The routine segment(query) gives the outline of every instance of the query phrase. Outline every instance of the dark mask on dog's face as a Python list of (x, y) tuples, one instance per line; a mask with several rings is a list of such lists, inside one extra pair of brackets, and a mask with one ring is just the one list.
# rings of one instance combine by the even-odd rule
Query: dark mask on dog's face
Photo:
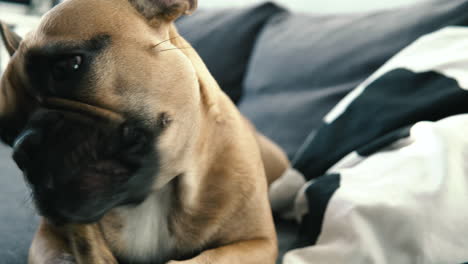
[(152, 178), (158, 165), (156, 154), (151, 147), (155, 137), (154, 133), (140, 126), (137, 121), (127, 121), (114, 114), (90, 106), (64, 100), (49, 100), (55, 104), (49, 104), (34, 111), (23, 130), (15, 140), (13, 146), (13, 158), (30, 184), (36, 205), (42, 215), (57, 223), (74, 222), (84, 223), (96, 221), (109, 210), (119, 205), (139, 203), (144, 200), (151, 190)]
[[(195, 8), (196, 0), (138, 0), (68, 0), (56, 7), (44, 17), (38, 28), (23, 40), (0, 23), (0, 32), (12, 58), (2, 77), (0, 85), (0, 139), (14, 148), (13, 157), (30, 185), (39, 211), (45, 216), (56, 222), (94, 222), (111, 209), (119, 205), (139, 203), (180, 174), (186, 172), (188, 156), (193, 155), (193, 139), (199, 130), (201, 102), (200, 86), (194, 66), (186, 54), (171, 43), (171, 22), (178, 16)], [(101, 14), (111, 12), (113, 17), (111, 21)]]

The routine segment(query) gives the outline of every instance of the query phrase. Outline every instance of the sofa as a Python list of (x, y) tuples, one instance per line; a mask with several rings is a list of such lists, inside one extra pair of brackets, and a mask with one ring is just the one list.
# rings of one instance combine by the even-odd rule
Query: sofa
[[(405, 72), (396, 66), (390, 69), (389, 61), (423, 37), (448, 27), (462, 27), (468, 24), (468, 0), (434, 0), (407, 7), (368, 13), (321, 15), (295, 13), (271, 2), (246, 8), (217, 10), (199, 10), (193, 15), (180, 18), (177, 23), (180, 32), (199, 53), (222, 88), (238, 106), (241, 112), (253, 122), (258, 130), (278, 143), (285, 151), (292, 162), (292, 167), (275, 187), (275, 193), (271, 194), (279, 237), (280, 255), (277, 263), (282, 263), (283, 255), (289, 254), (284, 263), (386, 263), (393, 258), (385, 254), (385, 246), (362, 251), (370, 254), (359, 253), (356, 248), (343, 246), (354, 258), (337, 257), (340, 247), (331, 247), (324, 237), (334, 238), (323, 231), (334, 229), (330, 214), (331, 207), (347, 203), (334, 200), (334, 195), (344, 186), (343, 169), (348, 173), (350, 160), (356, 164), (374, 156), (386, 147), (400, 140), (411, 137), (413, 125), (421, 121), (436, 122), (444, 118), (465, 113), (465, 93), (460, 91), (436, 96), (434, 100), (414, 107), (417, 115), (410, 115), (408, 111), (396, 112), (395, 109), (405, 109), (400, 97), (413, 100), (414, 93), (385, 94), (388, 81), (394, 85), (407, 84), (412, 92), (414, 87), (425, 87), (437, 81), (437, 85), (450, 86), (458, 83), (440, 81), (440, 76), (432, 74), (413, 76), (414, 71)], [(0, 263), (11, 264), (26, 263), (28, 248), (39, 218), (35, 212), (21, 174), (11, 159), (11, 151), (5, 146), (0, 146)], [(418, 243), (410, 243), (404, 240), (402, 244), (415, 249), (406, 255), (400, 252), (404, 246), (389, 251), (401, 256), (401, 263), (433, 263), (437, 260), (458, 264), (468, 260), (468, 256), (453, 251), (455, 258), (433, 257), (417, 250)], [(385, 241), (386, 236), (392, 238), (393, 229), (381, 236), (379, 226), (372, 229), (376, 241)], [(379, 111), (398, 117), (398, 122), (389, 122), (390, 118), (373, 118)], [(374, 84), (378, 93), (371, 93), (365, 98), (359, 93)], [(388, 208), (379, 204), (379, 211), (390, 214), (400, 208), (396, 205)], [(348, 243), (359, 246), (360, 231)], [(446, 110), (432, 112), (425, 108), (429, 104), (435, 110), (439, 105)], [(399, 103), (385, 108), (386, 98)], [(359, 159), (350, 159), (348, 153), (359, 153)], [(384, 220), (369, 218), (368, 225)], [(338, 236), (349, 237), (345, 228)], [(434, 94), (431, 89), (417, 96)], [(342, 211), (343, 207), (338, 206), (336, 216)], [(390, 228), (399, 221), (387, 223)], [(456, 246), (446, 247), (448, 253)], [(338, 251), (323, 251), (323, 247)], [(452, 76), (450, 71), (441, 77)], [(370, 205), (365, 209), (376, 208)], [(373, 131), (366, 134), (361, 131)]]

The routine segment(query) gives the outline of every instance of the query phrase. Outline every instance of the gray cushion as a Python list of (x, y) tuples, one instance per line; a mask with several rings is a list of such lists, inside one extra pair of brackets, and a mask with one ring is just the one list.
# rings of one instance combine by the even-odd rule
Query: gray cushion
[(0, 263), (9, 264), (21, 264), (26, 263), (27, 255), (29, 246), (37, 225), (38, 218), (34, 211), (30, 197), (22, 176), (19, 170), (10, 157), (12, 151), (3, 145), (0, 145), (0, 237)]
[(271, 3), (265, 3), (251, 8), (241, 9), (233, 9), (213, 11), (199, 10), (193, 15), (181, 18), (177, 22), (177, 24), (180, 34), (186, 38), (198, 52), (221, 87), (230, 97), (236, 104), (242, 96), (242, 83), (256, 38), (263, 26), (270, 17), (285, 10)]
[(252, 56), (244, 86), (244, 95), (239, 105), (242, 112), (253, 121), (257, 128), (282, 146), (292, 158), (306, 137), (319, 126), (324, 115), (343, 97), (400, 50), (422, 35), (438, 29), (446, 25), (462, 22), (466, 17), (468, 2), (464, 0), (438, 1), (426, 2), (410, 7), (374, 13), (328, 16), (299, 15), (287, 13), (278, 14), (268, 22), (258, 39)]

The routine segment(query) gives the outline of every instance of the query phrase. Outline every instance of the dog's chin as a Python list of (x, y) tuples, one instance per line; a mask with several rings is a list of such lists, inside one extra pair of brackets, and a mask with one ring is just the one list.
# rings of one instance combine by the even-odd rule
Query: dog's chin
[(36, 206), (40, 214), (52, 223), (56, 225), (73, 224), (89, 224), (97, 222), (110, 211), (120, 206), (133, 205), (137, 205), (143, 202), (150, 194), (153, 186), (154, 170), (150, 169), (134, 171), (128, 168), (117, 161), (107, 160), (103, 160), (89, 165), (73, 178), (73, 181), (55, 188), (49, 188), (43, 185), (37, 186), (32, 186), (33, 194)]
[(47, 221), (49, 223), (56, 226), (61, 226), (69, 224), (84, 224), (82, 225), (92, 224), (97, 222), (101, 220), (105, 213), (100, 214), (88, 215), (83, 215), (69, 214), (65, 212), (63, 212), (59, 214), (49, 215), (41, 214)]
[[(41, 215), (52, 223), (57, 225), (70, 224), (89, 224), (97, 222), (110, 211), (115, 208), (126, 204), (135, 203), (139, 203), (147, 197), (149, 190), (137, 192), (130, 187), (128, 183), (121, 183), (120, 186), (110, 183), (109, 185), (109, 180), (115, 176), (115, 172), (108, 174), (94, 170), (83, 171), (83, 181), (59, 187), (60, 188), (49, 189), (42, 187), (32, 187), (33, 195), (36, 207)], [(124, 175), (129, 178), (129, 182), (133, 181), (131, 175)], [(124, 177), (123, 172), (119, 171), (119, 176)]]

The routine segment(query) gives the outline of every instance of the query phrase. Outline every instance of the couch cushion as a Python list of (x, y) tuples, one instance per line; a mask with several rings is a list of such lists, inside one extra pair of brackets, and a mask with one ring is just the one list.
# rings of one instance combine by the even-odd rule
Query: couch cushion
[(15, 264), (26, 263), (28, 250), (30, 244), (37, 225), (38, 218), (34, 211), (29, 193), (19, 170), (11, 159), (11, 150), (0, 144), (0, 228), (0, 263), (9, 264)]
[(180, 34), (190, 42), (200, 55), (215, 78), (219, 83), (221, 87), (231, 98), (234, 102), (238, 102), (242, 94), (242, 83), (250, 56), (259, 31), (260, 31), (267, 20), (273, 15), (283, 11), (284, 10), (271, 3), (266, 3), (251, 8), (243, 9), (234, 9), (213, 11), (199, 10), (194, 15), (177, 20), (177, 24)]
[(322, 124), (322, 118), (341, 98), (363, 81), (396, 53), (422, 35), (431, 32), (447, 25), (460, 23), (468, 19), (468, 1), (462, 0), (431, 1), (404, 8), (374, 13), (326, 16), (302, 15), (287, 13), (278, 14), (267, 23), (257, 41), (244, 84), (244, 96), (239, 106), (242, 112), (253, 121), (257, 128), (282, 146), (292, 158), (301, 144), (312, 131)]
[[(466, 135), (468, 127), (468, 74), (466, 67), (468, 57), (468, 23), (467, 26), (449, 26), (420, 38), (395, 56), (348, 95), (328, 114), (313, 140), (301, 146), (301, 156), (294, 165), (310, 181), (296, 184), (297, 180), (290, 176), (275, 182), (270, 192), (270, 197), (287, 199), (274, 199), (273, 205), (290, 205), (280, 208), (282, 212), (294, 211), (294, 215), (302, 217), (297, 248), (310, 247), (287, 253), (284, 263), (340, 263), (345, 259), (350, 263), (459, 263), (468, 260), (467, 252), (459, 242), (465, 240), (468, 229), (462, 230), (462, 225), (446, 224), (464, 222), (467, 217), (459, 205), (468, 202), (467, 184), (468, 172), (464, 161), (468, 158), (468, 141)], [(279, 196), (287, 190), (288, 196)]]

